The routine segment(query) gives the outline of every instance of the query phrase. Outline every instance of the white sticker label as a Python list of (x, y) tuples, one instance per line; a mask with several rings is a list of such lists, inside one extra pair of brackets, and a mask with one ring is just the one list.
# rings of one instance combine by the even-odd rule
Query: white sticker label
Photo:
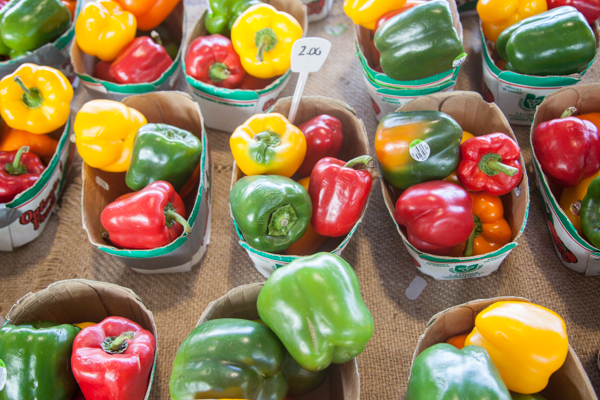
[(95, 179), (96, 183), (105, 190), (107, 191), (109, 190), (109, 186), (107, 182), (102, 179), (98, 176), (96, 176)]
[(415, 139), (410, 143), (409, 150), (411, 157), (417, 161), (421, 162), (426, 160), (429, 158), (431, 151), (429, 145), (425, 142), (419, 139)]
[(5, 385), (7, 377), (7, 370), (4, 362), (0, 358), (0, 391), (2, 391)]
[(463, 64), (466, 59), (467, 55), (466, 53), (463, 53), (457, 57), (453, 62), (452, 67), (455, 68), (456, 68)]
[(331, 42), (322, 38), (311, 37), (300, 39), (294, 42), (292, 49), (291, 70), (296, 73), (307, 72), (305, 73), (317, 72), (322, 66), (327, 58), (328, 55), (331, 48)]

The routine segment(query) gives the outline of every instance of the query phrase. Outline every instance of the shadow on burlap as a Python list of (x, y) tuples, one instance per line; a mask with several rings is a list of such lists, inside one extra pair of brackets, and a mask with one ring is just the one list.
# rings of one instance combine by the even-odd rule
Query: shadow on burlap
[[(446, 308), (475, 299), (509, 295), (526, 297), (561, 314), (566, 321), (571, 343), (581, 360), (596, 390), (600, 390), (600, 376), (595, 359), (600, 347), (600, 278), (585, 277), (564, 267), (555, 253), (535, 184), (532, 168), (528, 128), (516, 127), (515, 132), (522, 147), (532, 188), (530, 212), (526, 229), (517, 246), (497, 271), (489, 277), (449, 282), (437, 281), (421, 274), (414, 268), (383, 202), (378, 179), (375, 179), (368, 210), (360, 227), (344, 253), (344, 257), (356, 269), (364, 298), (375, 319), (375, 335), (358, 361), (361, 380), (361, 395), (366, 400), (404, 398), (413, 351), (430, 317)], [(229, 213), (228, 199), (232, 162), (228, 141), (229, 133), (208, 131), (214, 164), (213, 207), (211, 244), (201, 264), (188, 273), (171, 275), (141, 275), (133, 272), (110, 256), (94, 248), (89, 242), (81, 223), (81, 187), (80, 168), (75, 168), (72, 181), (64, 194), (58, 218), (53, 217), (45, 233), (36, 241), (12, 253), (1, 255), (0, 313), (5, 316), (12, 304), (28, 292), (38, 290), (57, 280), (81, 278), (111, 282), (133, 289), (154, 314), (159, 334), (158, 366), (151, 399), (169, 399), (168, 383), (174, 357), (180, 344), (193, 328), (207, 304), (235, 287), (264, 279), (254, 268), (246, 253), (239, 245)], [(342, 10), (342, 0), (337, 0), (330, 15), (325, 21), (309, 25), (309, 35), (325, 37), (333, 42), (332, 52), (321, 72), (310, 77), (305, 90), (306, 95), (322, 95), (344, 100), (356, 109), (359, 116), (364, 120), (372, 147), (377, 124), (366, 92), (355, 50), (353, 31)], [(481, 52), (476, 17), (464, 17), (465, 45), (469, 56), (460, 73), (456, 89), (482, 91)], [(416, 275), (424, 276), (428, 284), (418, 299), (410, 302), (403, 293)], [(324, 27), (346, 22), (350, 28), (337, 37), (326, 34)], [(190, 23), (198, 14), (198, 4), (190, 4), (186, 12)], [(583, 82), (598, 80), (597, 62)], [(292, 95), (296, 80), (294, 76), (283, 95)], [(78, 106), (88, 99), (82, 91), (77, 98)]]

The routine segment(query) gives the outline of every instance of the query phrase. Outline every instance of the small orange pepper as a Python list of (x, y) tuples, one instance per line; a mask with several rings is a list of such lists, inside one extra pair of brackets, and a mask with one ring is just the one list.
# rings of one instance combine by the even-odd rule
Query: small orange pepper
[[(302, 237), (295, 242), (291, 244), (288, 248), (284, 250), (284, 254), (289, 255), (294, 255), (303, 256), (315, 254), (322, 245), (327, 241), (328, 237), (320, 235), (314, 230), (313, 226), (309, 223), (307, 230)], [(299, 180), (298, 182), (308, 191), (310, 177), (306, 177)]]
[(503, 216), (504, 212), (503, 205), (500, 197), (487, 194), (483, 192), (470, 192), (473, 203), (473, 213), (475, 217), (475, 226), (473, 236), (472, 254), (469, 254), (467, 247), (469, 240), (454, 247), (449, 255), (455, 257), (487, 254), (500, 248), (511, 241), (512, 237), (512, 232), (509, 224)]
[(465, 341), (469, 333), (464, 333), (466, 334), (462, 334), (451, 337), (445, 341), (445, 342), (454, 346), (459, 349), (459, 350), (464, 348), (465, 346)]
[(3, 121), (2, 126), (2, 131), (0, 134), (0, 151), (10, 151), (17, 150), (23, 146), (29, 146), (31, 152), (41, 157), (46, 165), (47, 165), (54, 154), (58, 145), (58, 141), (44, 134), (34, 134), (23, 130), (19, 130), (11, 128)]

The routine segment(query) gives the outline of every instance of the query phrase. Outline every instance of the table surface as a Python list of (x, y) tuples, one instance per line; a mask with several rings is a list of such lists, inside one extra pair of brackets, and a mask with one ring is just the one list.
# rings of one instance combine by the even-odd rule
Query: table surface
[[(437, 281), (416, 271), (383, 202), (379, 180), (375, 178), (367, 213), (343, 256), (356, 270), (364, 299), (375, 319), (375, 334), (358, 360), (362, 398), (369, 400), (384, 398), (405, 398), (413, 350), (429, 319), (439, 311), (475, 299), (503, 296), (521, 296), (555, 311), (565, 318), (571, 344), (577, 353), (597, 392), (600, 388), (600, 374), (596, 363), (600, 342), (600, 278), (584, 276), (564, 267), (556, 255), (536, 188), (529, 144), (529, 129), (524, 127), (513, 127), (525, 157), (531, 192), (531, 201), (527, 226), (516, 247), (496, 272), (488, 277), (455, 281)], [(229, 132), (207, 130), (214, 166), (212, 232), (208, 251), (201, 263), (188, 273), (161, 275), (140, 275), (130, 270), (114, 258), (94, 248), (89, 242), (81, 222), (81, 181), (79, 164), (72, 169), (68, 186), (59, 205), (61, 209), (51, 219), (44, 233), (37, 240), (10, 253), (0, 253), (0, 315), (6, 315), (12, 304), (29, 292), (37, 291), (58, 280), (82, 278), (115, 283), (133, 289), (153, 313), (158, 330), (158, 361), (151, 399), (169, 399), (168, 383), (175, 354), (180, 344), (191, 331), (208, 303), (240, 285), (265, 280), (254, 268), (248, 256), (238, 243), (227, 202), (233, 160), (228, 146)], [(366, 126), (372, 153), (377, 122), (361, 75), (351, 22), (343, 13), (341, 0), (337, 0), (327, 20), (310, 24), (308, 35), (328, 38), (334, 45), (322, 71), (310, 76), (304, 94), (321, 95), (343, 100), (353, 107)], [(465, 48), (469, 55), (459, 74), (456, 89), (482, 92), (481, 46), (476, 15), (462, 16)], [(404, 295), (407, 287), (416, 276), (424, 277), (428, 285), (416, 300), (410, 300)], [(204, 8), (203, 2), (186, 0), (187, 28), (191, 28)], [(597, 60), (581, 83), (599, 82), (600, 71)], [(81, 86), (71, 107), (74, 112), (89, 98)], [(345, 23), (348, 29), (339, 36), (330, 36), (326, 27)], [(292, 96), (296, 81), (294, 75), (282, 95)], [(185, 82), (181, 79), (179, 88), (185, 90)]]

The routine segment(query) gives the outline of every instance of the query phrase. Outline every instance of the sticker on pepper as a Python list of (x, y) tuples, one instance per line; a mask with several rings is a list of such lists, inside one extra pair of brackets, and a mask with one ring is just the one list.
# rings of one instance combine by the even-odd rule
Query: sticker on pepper
[(1, 358), (0, 360), (0, 391), (3, 390), (4, 387), (6, 382), (7, 376), (7, 371), (6, 366), (3, 360)]
[(411, 142), (409, 146), (409, 152), (412, 158), (420, 162), (427, 160), (429, 158), (431, 151), (429, 145), (425, 142), (419, 139), (416, 139)]

